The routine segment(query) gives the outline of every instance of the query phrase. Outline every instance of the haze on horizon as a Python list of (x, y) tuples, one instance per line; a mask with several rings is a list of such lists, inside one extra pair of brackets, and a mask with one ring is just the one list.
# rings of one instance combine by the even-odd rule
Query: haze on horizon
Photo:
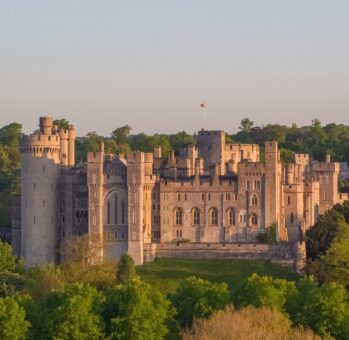
[(66, 118), (76, 125), (78, 136), (93, 130), (107, 136), (114, 128), (127, 124), (131, 125), (134, 133), (175, 132), (183, 130), (194, 132), (203, 127), (200, 104), (204, 99), (207, 103), (207, 128), (236, 131), (242, 118), (248, 117), (258, 125), (273, 123), (306, 125), (315, 117), (326, 123), (333, 122), (349, 124), (349, 2), (344, 0), (234, 1), (179, 0), (175, 1), (94, 1), (90, 0), (22, 1), (1, 1), (0, 7), (0, 126), (16, 121), (22, 123), (26, 134), (35, 129), (40, 115), (51, 115), (56, 118)]

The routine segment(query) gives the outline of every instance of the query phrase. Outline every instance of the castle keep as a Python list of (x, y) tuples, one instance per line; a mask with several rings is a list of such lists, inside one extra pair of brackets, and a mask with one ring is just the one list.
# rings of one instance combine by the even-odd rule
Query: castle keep
[(259, 146), (252, 144), (227, 144), (223, 131), (199, 131), (197, 145), (181, 150), (177, 156), (172, 152), (166, 157), (162, 157), (160, 148), (155, 148), (154, 153), (132, 152), (125, 158), (106, 153), (102, 143), (98, 152), (88, 152), (87, 161), (75, 164), (75, 129), (71, 124), (67, 130), (53, 126), (51, 117), (41, 117), (40, 130), (28, 136), (24, 136), (21, 143), (22, 170), (21, 181), (22, 191), (17, 216), (13, 223), (13, 246), (16, 252), (24, 257), (27, 266), (51, 262), (64, 261), (64, 254), (59, 250), (63, 241), (71, 239), (75, 235), (88, 235), (91, 240), (98, 240), (101, 246), (96, 255), (96, 262), (105, 259), (114, 260), (127, 250), (139, 265), (148, 257), (146, 252), (157, 247), (185, 242), (192, 250), (201, 245), (229, 246), (255, 243), (270, 226), (275, 225), (277, 241), (295, 243), (302, 238), (304, 231), (315, 223), (319, 215), (337, 203), (349, 198), (338, 192), (339, 163), (332, 163), (328, 155), (325, 162), (312, 161), (307, 154), (295, 154), (293, 164), (281, 164), (277, 141), (266, 141), (262, 162)]

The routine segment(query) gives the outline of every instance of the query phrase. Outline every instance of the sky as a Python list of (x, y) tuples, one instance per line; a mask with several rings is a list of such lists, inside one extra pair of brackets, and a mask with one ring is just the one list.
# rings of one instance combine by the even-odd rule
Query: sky
[[(39, 115), (67, 119), (76, 126), (77, 134), (81, 136), (92, 130), (106, 136), (116, 128), (129, 123), (135, 133), (172, 133), (185, 130), (191, 133), (203, 128), (236, 132), (242, 118), (247, 117), (260, 126), (271, 123), (307, 125), (316, 117), (324, 124), (331, 122), (349, 124), (349, 1), (345, 0), (225, 0), (126, 0), (62, 0), (56, 1), (0, 0), (0, 127), (15, 121), (23, 124), (23, 129), (27, 134), (37, 128)], [(206, 101), (206, 120), (199, 104)]]

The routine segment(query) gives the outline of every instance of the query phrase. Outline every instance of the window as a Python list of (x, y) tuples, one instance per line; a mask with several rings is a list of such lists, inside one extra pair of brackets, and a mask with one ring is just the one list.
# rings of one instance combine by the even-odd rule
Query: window
[(208, 194), (208, 199), (210, 202), (211, 198), (211, 194)]
[(327, 198), (327, 192), (324, 192), (324, 199), (326, 202)]
[(291, 224), (295, 223), (294, 222), (294, 215), (292, 211), (290, 216)]
[(202, 199), (204, 202), (205, 198), (205, 194), (202, 194)]
[(108, 201), (107, 204), (107, 224), (110, 225), (110, 201)]
[(200, 210), (197, 208), (195, 208), (193, 212), (193, 224), (195, 225), (199, 225), (200, 223)]
[(246, 189), (249, 190), (250, 188), (250, 182), (251, 181), (247, 180), (246, 185)]
[(124, 240), (125, 240), (125, 233), (123, 230), (121, 233), (121, 239)]
[(182, 230), (177, 230), (176, 235), (177, 235), (177, 239), (182, 238)]
[(258, 226), (258, 216), (255, 214), (253, 214), (251, 220), (252, 225), (256, 226), (257, 224)]
[(36, 188), (36, 183), (33, 183), (33, 189), (35, 192)]
[(289, 194), (287, 200), (289, 206), (291, 203), (291, 198)]
[(125, 224), (125, 205), (123, 199), (121, 202), (121, 221), (122, 219), (121, 223), (124, 224)]
[(186, 202), (187, 200), (187, 194), (185, 194), (184, 199)]
[(228, 211), (228, 224), (231, 225), (235, 225), (236, 223), (235, 216), (235, 212), (233, 208), (230, 208)]
[(183, 223), (182, 218), (183, 217), (182, 210), (180, 209), (176, 209), (175, 213), (176, 225), (182, 225), (182, 221)]
[(211, 225), (218, 225), (218, 212), (216, 208), (212, 208), (210, 211), (210, 219)]
[(114, 237), (116, 241), (118, 238), (118, 233), (115, 229), (114, 233)]
[(179, 202), (181, 199), (180, 194), (179, 193), (177, 198)]
[(257, 190), (260, 190), (260, 180), (257, 180)]
[(253, 206), (257, 206), (258, 204), (258, 199), (256, 195), (253, 195), (251, 201), (251, 205)]
[(114, 222), (116, 226), (118, 222), (117, 211), (117, 206), (118, 198), (116, 194), (115, 193), (114, 200)]

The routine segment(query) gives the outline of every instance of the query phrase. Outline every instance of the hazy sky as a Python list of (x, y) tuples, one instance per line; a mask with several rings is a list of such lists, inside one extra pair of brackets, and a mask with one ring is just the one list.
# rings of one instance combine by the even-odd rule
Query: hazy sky
[(242, 118), (247, 116), (258, 124), (265, 124), (269, 122), (307, 124), (315, 117), (326, 123), (332, 121), (349, 124), (349, 0), (242, 0), (212, 1), (198, 0), (125, 1), (109, 0), (42, 0), (0, 0), (0, 126), (15, 121), (23, 123), (25, 133), (33, 131), (40, 115), (51, 115), (58, 118), (65, 117), (76, 125), (78, 136), (94, 130), (107, 136), (114, 128), (127, 124), (132, 126), (134, 132), (173, 132), (184, 130), (194, 132), (203, 126), (199, 103), (205, 99), (207, 103), (207, 128), (236, 131)]

